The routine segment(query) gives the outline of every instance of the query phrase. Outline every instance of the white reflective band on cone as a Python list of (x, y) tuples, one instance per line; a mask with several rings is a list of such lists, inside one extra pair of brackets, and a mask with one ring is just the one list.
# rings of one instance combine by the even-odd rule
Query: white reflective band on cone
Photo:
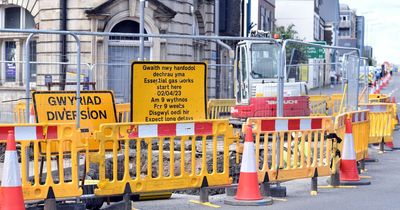
[[(356, 157), (354, 147), (354, 143), (353, 139), (352, 134), (348, 133), (346, 133), (343, 147), (343, 152), (342, 159), (345, 160), (356, 160)], [(345, 148), (347, 149), (344, 149)]]
[(249, 173), (250, 172), (255, 173), (256, 171), (256, 167), (255, 163), (256, 163), (255, 157), (254, 144), (253, 142), (245, 142), (244, 144), (244, 148), (241, 167), (240, 172), (245, 172)]
[(3, 187), (17, 187), (21, 186), (21, 178), (18, 160), (17, 153), (16, 151), (6, 151), (4, 160), (7, 160), (4, 165), (2, 176), (2, 180), (1, 185)]

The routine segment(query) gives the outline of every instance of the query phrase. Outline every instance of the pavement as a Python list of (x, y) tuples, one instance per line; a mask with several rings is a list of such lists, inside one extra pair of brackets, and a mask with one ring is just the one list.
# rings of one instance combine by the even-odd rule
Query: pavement
[[(229, 206), (224, 204), (225, 195), (210, 196), (210, 205), (199, 204), (191, 201), (198, 201), (199, 196), (177, 194), (173, 194), (171, 199), (154, 201), (141, 201), (133, 203), (134, 209), (175, 210), (183, 209), (204, 210), (217, 208), (237, 210), (265, 209), (284, 210), (318, 210), (322, 209), (327, 210), (359, 210), (373, 210), (377, 209), (390, 210), (400, 209), (400, 205), (398, 202), (398, 195), (400, 195), (400, 150), (389, 151), (379, 155), (375, 147), (369, 150), (370, 157), (378, 159), (378, 162), (366, 163), (367, 172), (362, 174), (364, 176), (370, 176), (371, 185), (364, 186), (348, 189), (319, 189), (317, 196), (310, 196), (311, 179), (305, 179), (286, 182), (281, 184), (287, 188), (287, 198), (274, 198), (273, 204), (269, 206), (256, 207), (248, 206), (244, 207), (238, 206)], [(388, 86), (382, 92), (396, 97), (400, 99), (400, 92), (397, 87), (400, 87), (400, 73), (395, 73)], [(323, 88), (322, 94), (330, 94), (334, 92), (340, 92), (341, 87), (338, 85), (334, 88)], [(394, 146), (400, 146), (400, 131), (394, 131)], [(318, 178), (318, 185), (326, 185), (327, 177), (322, 177)]]
[(310, 90), (309, 91), (309, 95), (327, 95), (338, 94), (343, 92), (342, 89), (342, 85), (340, 82), (339, 84), (335, 84), (332, 88), (330, 85), (324, 86), (320, 88), (314, 88)]

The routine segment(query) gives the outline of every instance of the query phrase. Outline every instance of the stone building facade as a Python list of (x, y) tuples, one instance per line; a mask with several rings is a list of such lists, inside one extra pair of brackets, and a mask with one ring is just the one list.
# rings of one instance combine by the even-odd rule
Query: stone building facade
[[(88, 32), (106, 32), (139, 33), (140, 0), (93, 0), (89, 1), (75, 0), (1, 0), (0, 4), (0, 28), (79, 31)], [(96, 89), (109, 89), (114, 90), (117, 102), (129, 102), (130, 88), (130, 63), (138, 58), (139, 38), (108, 36), (99, 36), (80, 35), (81, 47), (82, 54), (81, 59), (82, 77), (87, 77), (92, 81), (96, 82)], [(214, 35), (214, 0), (145, 0), (144, 30), (147, 34)], [(33, 89), (41, 90), (46, 89), (46, 79), (54, 82), (65, 81), (74, 81), (76, 69), (76, 44), (73, 37), (60, 35), (36, 35), (31, 43), (30, 60), (34, 61), (31, 65), (31, 79)], [(214, 66), (217, 43), (188, 39), (175, 39), (145, 38), (144, 56), (146, 60), (163, 61), (207, 61), (210, 67), (208, 71), (208, 95), (212, 98), (217, 96), (215, 83), (216, 71)], [(23, 51), (28, 34), (18, 33), (0, 33), (0, 100), (16, 99), (23, 96), (24, 84), (24, 79)], [(61, 85), (51, 88), (55, 90), (67, 88)]]

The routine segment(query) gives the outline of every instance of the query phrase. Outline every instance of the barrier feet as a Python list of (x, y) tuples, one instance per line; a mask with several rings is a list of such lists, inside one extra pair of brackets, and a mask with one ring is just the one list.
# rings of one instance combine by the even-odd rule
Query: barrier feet
[(130, 194), (126, 193), (123, 196), (123, 200), (119, 202), (115, 203), (112, 204), (102, 209), (111, 210), (131, 210), (132, 208), (132, 201), (130, 199)]
[(386, 151), (393, 151), (393, 149), (387, 146), (386, 145), (384, 141), (382, 140), (383, 141), (379, 143), (379, 149), (378, 153), (381, 154), (382, 154)]
[(312, 177), (311, 180), (311, 190), (310, 195), (312, 196), (316, 196), (318, 193), (318, 177)]
[(330, 180), (330, 185), (336, 187), (336, 186), (340, 186), (340, 184), (339, 173), (333, 173), (335, 174), (331, 175)]
[(369, 157), (367, 153), (367, 157), (364, 158), (364, 162), (366, 163), (379, 162), (379, 160), (375, 158)]
[(346, 186), (355, 186), (366, 185), (370, 185), (371, 183), (371, 182), (365, 179), (360, 177), (360, 180), (356, 181), (342, 181), (341, 179), (340, 183), (341, 185)]
[(274, 186), (270, 188), (271, 190), (271, 196), (274, 197), (280, 197), (278, 198), (286, 197), (286, 188), (285, 186), (281, 186), (280, 183), (276, 183), (276, 186)]
[(55, 210), (57, 209), (57, 205), (53, 189), (51, 188), (53, 187), (50, 187), (48, 193), (47, 197), (44, 202), (44, 210)]
[(311, 190), (310, 195), (312, 196), (316, 196), (318, 193), (318, 172), (316, 168), (314, 174), (314, 175), (311, 179)]
[(365, 159), (363, 159), (359, 161), (359, 165), (360, 173), (363, 173), (367, 171), (365, 167)]
[(220, 206), (213, 204), (209, 202), (209, 187), (207, 179), (207, 177), (204, 177), (202, 183), (202, 184), (199, 190), (200, 199), (198, 200), (190, 200), (189, 202), (198, 204), (211, 207), (217, 208), (221, 207)]
[(204, 203), (209, 202), (209, 193), (206, 187), (201, 187), (200, 190), (200, 194), (199, 192), (200, 196), (200, 202)]
[(200, 196), (200, 200), (190, 200), (189, 202), (206, 206), (216, 208), (220, 208), (220, 206), (213, 204), (209, 202), (209, 191), (207, 179), (208, 178), (204, 177), (202, 184), (199, 191)]
[(114, 204), (112, 204), (102, 209), (113, 210), (132, 210), (131, 192), (131, 189), (129, 184), (127, 183), (125, 187), (125, 190), (123, 196), (123, 200)]
[(356, 188), (356, 186), (346, 185), (342, 185), (342, 184), (339, 177), (339, 173), (336, 173), (332, 174), (328, 180), (327, 179), (328, 185), (326, 186), (318, 186), (318, 188), (325, 189), (342, 188)]
[(260, 191), (262, 195), (262, 196), (266, 197), (270, 197), (272, 196), (272, 192), (271, 183), (269, 181), (269, 177), (268, 173), (266, 173), (263, 181), (260, 185)]

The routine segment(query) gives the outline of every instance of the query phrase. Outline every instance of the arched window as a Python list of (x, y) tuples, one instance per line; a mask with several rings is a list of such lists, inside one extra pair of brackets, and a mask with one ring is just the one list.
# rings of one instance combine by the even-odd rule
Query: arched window
[[(108, 43), (108, 65), (107, 69), (108, 73), (108, 88), (113, 90), (116, 98), (116, 102), (130, 102), (130, 92), (131, 72), (131, 62), (139, 59), (139, 45), (140, 47), (139, 37), (117, 36), (110, 36)], [(112, 33), (139, 33), (139, 29), (140, 25), (138, 22), (131, 20), (123, 20), (115, 25), (111, 30)], [(151, 50), (152, 45), (151, 43), (151, 39), (145, 37), (144, 48), (144, 60), (150, 60)], [(148, 33), (145, 29), (144, 34)]]
[(17, 29), (30, 29), (35, 28), (35, 25), (34, 18), (30, 13), (30, 12), (23, 8), (18, 6), (8, 6), (10, 7), (5, 7), (0, 9), (0, 16), (3, 21), (0, 24), (1, 27), (2, 25), (2, 28)]
[[(0, 80), (0, 84), (9, 84), (13, 86), (17, 84), (22, 84), (23, 80), (22, 71), (22, 65), (18, 64), (23, 60), (22, 50), (20, 50), (24, 48), (24, 43), (27, 38), (22, 35), (17, 37), (8, 34), (0, 36)], [(8, 5), (0, 8), (0, 28), (13, 29), (30, 29), (35, 28), (36, 25), (33, 17), (30, 12), (23, 8), (18, 6), (12, 5)], [(32, 40), (30, 44), (31, 49), (30, 56), (30, 61), (36, 61), (36, 41)], [(31, 81), (35, 81), (36, 77), (36, 64), (31, 64)]]
[[(136, 33), (140, 33), (140, 24), (134, 21), (130, 20), (124, 20), (115, 25), (112, 29), (111, 32), (118, 33), (132, 33), (130, 34)], [(110, 40), (139, 40), (139, 37), (128, 37), (122, 36), (124, 37), (118, 36), (112, 36), (111, 35)], [(147, 32), (148, 31), (144, 30), (144, 33), (147, 34)], [(146, 38), (145, 36), (145, 40), (148, 40), (147, 36)]]

